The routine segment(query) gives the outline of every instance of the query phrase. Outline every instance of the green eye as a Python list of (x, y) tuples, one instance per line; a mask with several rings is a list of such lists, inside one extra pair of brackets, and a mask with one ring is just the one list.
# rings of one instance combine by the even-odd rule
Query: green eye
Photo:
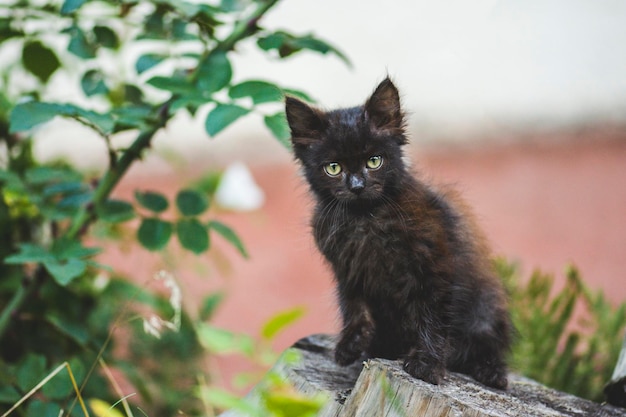
[(331, 162), (324, 166), (324, 169), (326, 173), (330, 176), (336, 176), (340, 174), (342, 170), (341, 166), (337, 163), (335, 162)]
[(377, 169), (382, 165), (383, 159), (381, 156), (373, 156), (368, 159), (366, 164), (369, 169)]

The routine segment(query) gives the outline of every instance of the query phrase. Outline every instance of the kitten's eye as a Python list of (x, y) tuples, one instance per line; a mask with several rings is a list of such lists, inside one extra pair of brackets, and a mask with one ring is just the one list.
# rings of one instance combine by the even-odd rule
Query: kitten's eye
[(383, 159), (381, 156), (373, 156), (368, 159), (366, 164), (369, 169), (377, 169), (382, 165)]
[(340, 174), (342, 170), (341, 165), (335, 162), (331, 162), (324, 166), (324, 169), (326, 173), (330, 176), (336, 176)]

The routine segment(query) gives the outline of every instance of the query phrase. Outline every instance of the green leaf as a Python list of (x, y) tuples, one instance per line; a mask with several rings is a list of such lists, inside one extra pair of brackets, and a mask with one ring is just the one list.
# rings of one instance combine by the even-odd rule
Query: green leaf
[(202, 92), (210, 94), (218, 91), (227, 86), (231, 79), (232, 75), (232, 68), (225, 52), (219, 51), (214, 51), (201, 61), (197, 69), (197, 86)]
[(18, 104), (13, 110), (10, 116), (10, 132), (12, 133), (27, 130), (37, 125), (48, 121), (58, 115), (60, 109), (58, 104), (36, 102), (33, 101)]
[(191, 189), (186, 189), (178, 192), (176, 196), (176, 204), (179, 211), (185, 216), (196, 216), (203, 213), (210, 206), (207, 197), (201, 192)]
[(40, 400), (36, 399), (26, 405), (25, 417), (57, 417), (63, 413), (59, 405), (53, 402), (44, 402)]
[(144, 218), (142, 221), (137, 233), (137, 237), (142, 246), (149, 250), (154, 251), (162, 249), (168, 242), (171, 236), (173, 227), (171, 223), (157, 218)]
[(284, 113), (282, 111), (273, 115), (269, 115), (264, 117), (264, 123), (281, 144), (283, 144), (287, 149), (291, 149), (291, 143), (289, 139), (291, 137), (290, 130)]
[(37, 77), (41, 82), (46, 83), (52, 75), (61, 65), (59, 60), (54, 52), (39, 41), (31, 41), (26, 43), (22, 50), (22, 63), (25, 69)]
[(239, 118), (249, 113), (251, 111), (235, 104), (218, 104), (207, 116), (205, 123), (205, 129), (210, 136), (214, 136)]
[(32, 101), (19, 104), (11, 111), (10, 120), (10, 132), (14, 133), (20, 131), (27, 130), (37, 125), (48, 121), (57, 116), (64, 116), (84, 121), (96, 126), (101, 132), (110, 133), (114, 126), (114, 122), (111, 116), (107, 114), (102, 114), (87, 110), (71, 104), (47, 103)]
[(249, 356), (254, 355), (254, 342), (252, 338), (246, 335), (239, 335), (227, 330), (218, 328), (206, 323), (198, 323), (197, 326), (198, 339), (203, 346), (211, 352), (219, 354), (226, 353), (240, 353)]
[(65, 286), (85, 272), (87, 267), (87, 263), (80, 259), (71, 258), (66, 260), (56, 260), (43, 262), (43, 264), (48, 271), (59, 285)]
[(111, 223), (119, 223), (127, 221), (135, 217), (135, 212), (133, 206), (126, 201), (109, 199), (95, 209), (99, 219)]
[(82, 178), (81, 174), (68, 168), (63, 168), (44, 166), (38, 166), (27, 170), (25, 174), (25, 178), (28, 183), (34, 185), (40, 185), (53, 182), (80, 182)]
[(53, 313), (46, 314), (45, 320), (53, 326), (59, 331), (73, 340), (79, 345), (84, 348), (86, 348), (90, 338), (89, 332), (84, 323), (79, 324), (58, 316)]
[(73, 26), (65, 31), (70, 35), (70, 41), (68, 45), (68, 51), (81, 58), (86, 59), (94, 58), (96, 55), (96, 46), (90, 42), (85, 34), (81, 28), (77, 26)]
[(165, 60), (167, 57), (161, 54), (148, 53), (150, 54), (145, 54), (139, 57), (135, 64), (135, 68), (138, 74), (140, 74), (154, 67)]
[[(200, 397), (209, 404), (220, 409), (232, 411), (237, 415), (253, 417), (260, 417), (267, 414), (260, 410), (258, 405), (253, 403), (246, 398), (242, 398), (226, 390), (205, 385), (202, 385), (199, 390)], [(290, 414), (288, 415), (277, 413), (276, 416), (296, 416), (296, 414)]]
[(169, 206), (168, 200), (163, 194), (155, 192), (149, 191), (144, 192), (138, 191), (134, 192), (135, 198), (140, 205), (145, 208), (153, 212), (158, 213), (164, 212)]
[(11, 386), (0, 386), (0, 403), (5, 404), (12, 404), (18, 401), (22, 397), (15, 388)]
[(206, 227), (196, 218), (183, 218), (177, 222), (176, 227), (177, 235), (182, 247), (196, 254), (200, 254), (209, 249), (209, 236)]
[(312, 417), (317, 416), (319, 412), (326, 402), (326, 398), (322, 395), (319, 396), (309, 397), (293, 389), (271, 389), (262, 393), (263, 402), (269, 412), (273, 415)]
[(333, 53), (345, 62), (344, 63), (351, 68), (351, 64), (346, 55), (330, 44), (311, 35), (297, 36), (282, 31), (278, 31), (262, 38), (257, 41), (257, 45), (262, 49), (266, 51), (272, 50), (276, 50), (281, 58), (287, 57), (304, 49), (306, 49), (323, 54)]
[(216, 310), (221, 303), (224, 299), (224, 293), (219, 292), (215, 292), (205, 297), (203, 301), (199, 313), (201, 321), (209, 321), (213, 316)]
[(250, 97), (255, 105), (270, 102), (282, 101), (284, 97), (282, 91), (276, 85), (263, 81), (252, 80), (240, 83), (230, 88), (229, 92), (229, 96), (234, 99), (246, 97)]
[(9, 264), (39, 263), (49, 261), (54, 261), (55, 257), (49, 252), (45, 249), (39, 246), (32, 244), (27, 243), (23, 243), (19, 245), (20, 251), (16, 254), (9, 256), (4, 259), (4, 263)]
[(174, 93), (187, 94), (192, 94), (197, 92), (197, 88), (192, 85), (187, 78), (174, 76), (170, 77), (157, 76), (150, 78), (146, 83), (158, 89), (169, 91)]
[(84, 247), (81, 242), (76, 240), (72, 240), (65, 238), (61, 238), (54, 241), (50, 253), (58, 260), (69, 260), (73, 258), (85, 258), (93, 256), (101, 252), (103, 249), (96, 247)]
[(30, 391), (35, 386), (46, 376), (46, 360), (44, 356), (29, 353), (17, 368), (16, 378), (18, 387), (21, 391), (26, 392)]
[[(42, 388), (42, 392), (47, 399), (60, 400), (67, 398), (73, 391), (73, 387), (69, 372), (65, 366), (54, 378), (50, 383), (45, 384)], [(80, 387), (84, 379), (86, 372), (85, 365), (78, 359), (76, 357), (69, 359), (68, 364), (77, 383)], [(61, 364), (59, 363), (55, 365), (55, 369)]]
[(109, 91), (104, 81), (104, 77), (102, 73), (98, 70), (88, 70), (83, 76), (81, 80), (81, 86), (84, 93), (88, 97), (99, 94), (105, 94)]
[(274, 338), (280, 331), (300, 318), (304, 315), (304, 309), (300, 307), (292, 309), (280, 313), (271, 318), (263, 327), (261, 333), (263, 338), (270, 340)]
[(65, 0), (60, 10), (61, 14), (66, 15), (71, 13), (75, 11), (83, 5), (88, 0)]
[(219, 234), (234, 246), (240, 253), (244, 258), (248, 258), (248, 254), (242, 242), (236, 234), (231, 228), (224, 224), (218, 221), (209, 221), (208, 227), (213, 230)]
[(119, 39), (117, 35), (111, 28), (104, 26), (95, 26), (93, 29), (96, 40), (98, 44), (106, 48), (113, 49), (118, 49), (120, 45)]

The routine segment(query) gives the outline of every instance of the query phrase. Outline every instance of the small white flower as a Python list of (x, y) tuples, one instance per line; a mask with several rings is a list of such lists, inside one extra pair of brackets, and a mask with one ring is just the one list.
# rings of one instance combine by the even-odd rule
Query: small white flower
[(174, 331), (179, 331), (181, 323), (182, 299), (182, 294), (180, 288), (175, 280), (174, 276), (170, 273), (164, 270), (161, 270), (155, 274), (155, 280), (162, 280), (164, 285), (170, 292), (169, 302), (174, 311), (174, 315), (171, 320), (165, 320), (157, 315), (153, 314), (147, 319), (144, 319), (143, 324), (144, 332), (160, 339), (163, 329), (168, 329)]

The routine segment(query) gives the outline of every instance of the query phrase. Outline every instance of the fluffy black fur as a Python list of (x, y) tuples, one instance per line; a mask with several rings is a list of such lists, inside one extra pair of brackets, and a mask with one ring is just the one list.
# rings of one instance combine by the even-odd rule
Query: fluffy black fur
[(486, 385), (503, 389), (508, 385), (505, 358), (510, 342), (512, 329), (502, 285), (494, 273), (482, 235), (474, 225), (461, 201), (450, 191), (438, 191), (413, 177), (403, 162), (402, 145), (407, 143), (404, 128), (404, 118), (397, 89), (389, 79), (384, 79), (363, 106), (324, 112), (291, 97), (286, 98), (286, 113), (291, 131), (293, 148), (316, 200), (312, 223), (315, 242), (334, 270), (343, 322), (343, 328), (335, 352), (336, 363), (347, 365), (365, 356), (404, 360), (404, 369), (413, 376), (435, 384), (441, 383), (447, 369), (468, 374)]

